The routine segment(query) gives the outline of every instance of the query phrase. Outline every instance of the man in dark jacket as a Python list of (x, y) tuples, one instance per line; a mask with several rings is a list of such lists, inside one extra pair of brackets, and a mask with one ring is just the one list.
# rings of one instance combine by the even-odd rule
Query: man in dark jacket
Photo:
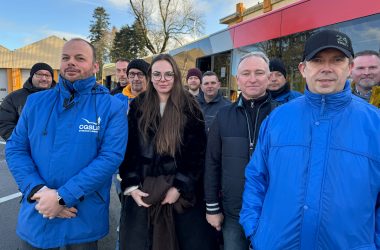
[(53, 79), (53, 70), (48, 64), (44, 63), (37, 63), (31, 67), (30, 76), (24, 84), (22, 88), (11, 93), (5, 98), (0, 107), (0, 136), (6, 141), (10, 136), (17, 123), (27, 98), (31, 94), (43, 90), (49, 89), (52, 85), (56, 85)]
[(216, 115), (219, 110), (223, 107), (231, 103), (231, 102), (222, 96), (219, 91), (221, 85), (217, 76), (215, 72), (208, 71), (204, 73), (202, 79), (201, 88), (202, 90), (197, 97), (198, 102), (200, 105), (204, 116), (206, 133), (208, 133), (210, 126)]
[(206, 217), (209, 223), (218, 230), (222, 229), (223, 233), (225, 250), (247, 250), (249, 244), (239, 223), (239, 213), (242, 202), (242, 194), (244, 186), (244, 174), (245, 168), (255, 147), (261, 123), (275, 107), (280, 104), (272, 100), (270, 96), (266, 91), (269, 80), (269, 60), (265, 54), (261, 52), (252, 52), (242, 57), (238, 65), (237, 76), (237, 82), (239, 87), (242, 92), (238, 99), (235, 103), (224, 107), (220, 110), (211, 126), (208, 138), (205, 169), (205, 185)]
[(272, 98), (278, 102), (283, 104), (293, 99), (302, 95), (302, 94), (296, 91), (291, 90), (291, 84), (286, 80), (287, 72), (285, 66), (280, 58), (274, 58), (270, 60), (269, 68), (271, 72), (270, 76), (270, 80), (268, 86), (268, 90), (270, 93)]
[(113, 89), (110, 92), (111, 95), (116, 95), (114, 94), (122, 93), (123, 90), (128, 84), (127, 68), (130, 62), (128, 59), (118, 59), (115, 64), (116, 72), (117, 86)]

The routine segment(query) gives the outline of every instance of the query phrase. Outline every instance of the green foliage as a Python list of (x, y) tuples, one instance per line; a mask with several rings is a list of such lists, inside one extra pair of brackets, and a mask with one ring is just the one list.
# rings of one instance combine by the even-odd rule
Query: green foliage
[(110, 54), (111, 60), (115, 62), (119, 58), (127, 58), (132, 59), (139, 58), (143, 57), (147, 55), (145, 48), (142, 31), (137, 22), (135, 22), (132, 26), (126, 25), (121, 28), (120, 31), (116, 32), (115, 37), (113, 41), (113, 45)]
[[(109, 55), (110, 40), (109, 15), (103, 7), (97, 7), (94, 11), (92, 16), (94, 20), (91, 20), (90, 29), (90, 34), (88, 37), (90, 40), (91, 44), (95, 47), (97, 59), (99, 64), (99, 68), (102, 69), (103, 65), (105, 61), (108, 61)], [(102, 70), (97, 73), (97, 79), (102, 79)]]
[(102, 7), (97, 7), (94, 11), (93, 16), (92, 14), (93, 20), (91, 21), (89, 38), (91, 42), (91, 43), (98, 42), (104, 37), (107, 32), (109, 32), (109, 27), (110, 23), (109, 20), (109, 16), (105, 9)]

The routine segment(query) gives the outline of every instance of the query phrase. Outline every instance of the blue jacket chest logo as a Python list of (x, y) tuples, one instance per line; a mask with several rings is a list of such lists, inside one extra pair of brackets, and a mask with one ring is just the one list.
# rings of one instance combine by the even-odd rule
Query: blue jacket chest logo
[(101, 119), (99, 116), (96, 121), (97, 122), (92, 122), (87, 119), (83, 118), (81, 119), (85, 122), (81, 124), (79, 126), (79, 132), (92, 133), (98, 133), (100, 129), (100, 125)]

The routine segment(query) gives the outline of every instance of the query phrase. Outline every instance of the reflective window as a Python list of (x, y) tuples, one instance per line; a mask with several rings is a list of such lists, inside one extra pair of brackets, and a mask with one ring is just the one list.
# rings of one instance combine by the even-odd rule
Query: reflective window
[[(269, 58), (276, 57), (282, 58), (287, 68), (288, 79), (291, 84), (293, 89), (303, 92), (304, 90), (305, 82), (298, 70), (298, 65), (302, 60), (304, 45), (307, 38), (317, 31), (324, 29), (335, 29), (347, 34), (351, 38), (353, 46), (354, 52), (358, 52), (364, 50), (371, 50), (380, 51), (380, 14), (374, 15), (340, 23), (313, 30), (302, 32), (284, 37), (263, 42), (247, 46), (234, 50), (233, 55), (232, 75), (235, 76), (239, 59), (246, 53), (259, 50), (265, 52)], [(234, 76), (231, 82), (231, 90), (236, 88), (236, 81)]]

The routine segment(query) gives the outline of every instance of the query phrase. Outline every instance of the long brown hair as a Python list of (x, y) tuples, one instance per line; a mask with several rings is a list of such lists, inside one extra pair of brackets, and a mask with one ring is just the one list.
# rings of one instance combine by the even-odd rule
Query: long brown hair
[[(140, 107), (141, 116), (138, 122), (139, 129), (143, 136), (145, 142), (147, 142), (150, 134), (155, 134), (154, 141), (156, 151), (160, 154), (167, 154), (174, 157), (183, 140), (183, 131), (186, 120), (186, 116), (183, 109), (187, 108), (191, 114), (194, 114), (194, 107), (197, 107), (196, 101), (184, 90), (181, 80), (182, 79), (180, 71), (174, 59), (169, 54), (160, 54), (154, 58), (148, 71), (148, 84), (145, 96)], [(160, 114), (160, 102), (158, 94), (151, 81), (152, 67), (155, 63), (163, 60), (169, 62), (173, 68), (174, 76), (174, 82), (162, 116)]]

